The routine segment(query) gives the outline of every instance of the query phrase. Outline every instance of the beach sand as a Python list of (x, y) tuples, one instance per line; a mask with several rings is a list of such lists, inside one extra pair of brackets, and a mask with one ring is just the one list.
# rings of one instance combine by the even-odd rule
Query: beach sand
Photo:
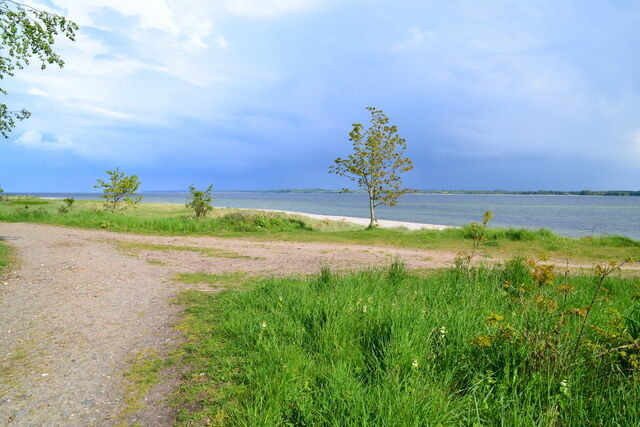
[[(355, 224), (367, 227), (369, 224), (369, 218), (364, 218), (344, 216), (325, 215), (283, 210), (261, 209), (250, 209), (253, 210), (258, 210), (268, 212), (275, 212), (288, 214), (305, 216), (313, 219), (320, 220), (341, 221)], [(436, 230), (442, 230), (450, 228), (457, 228), (454, 226), (420, 223), (378, 219), (378, 226), (382, 228), (396, 228), (401, 227), (410, 230), (419, 230), (423, 229)]]

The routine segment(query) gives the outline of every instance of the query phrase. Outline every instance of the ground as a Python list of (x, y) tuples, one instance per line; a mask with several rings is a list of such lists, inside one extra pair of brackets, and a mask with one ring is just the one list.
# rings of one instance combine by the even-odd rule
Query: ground
[[(127, 387), (121, 374), (127, 370), (129, 361), (141, 352), (150, 350), (165, 355), (180, 337), (174, 329), (181, 308), (170, 302), (179, 290), (204, 285), (182, 285), (172, 280), (176, 273), (195, 272), (217, 273), (243, 271), (253, 274), (279, 275), (317, 272), (322, 265), (345, 269), (388, 262), (398, 255), (414, 267), (433, 265), (443, 266), (450, 262), (451, 254), (413, 250), (311, 243), (270, 242), (204, 237), (163, 237), (130, 235), (28, 224), (11, 224), (1, 223), (0, 236), (16, 250), (18, 262), (0, 285), (0, 423), (87, 425), (119, 422), (125, 409), (123, 390)], [(146, 403), (151, 408), (125, 418), (147, 425), (170, 423), (172, 412), (162, 400), (163, 394), (151, 392)], [(183, 250), (167, 251), (160, 245), (180, 246)]]
[(456, 256), (453, 252), (356, 245), (270, 241), (237, 238), (145, 236), (20, 223), (0, 223), (0, 237), (14, 248), (17, 261), (10, 272), (0, 282), (0, 424), (11, 423), (30, 425), (55, 424), (73, 425), (131, 423), (138, 422), (144, 425), (165, 425), (171, 423), (173, 413), (166, 399), (179, 377), (180, 372), (171, 372), (136, 404), (125, 397), (129, 385), (123, 375), (142, 354), (154, 354), (164, 357), (180, 343), (180, 335), (175, 328), (182, 309), (171, 301), (182, 290), (193, 288), (208, 291), (217, 289), (205, 284), (182, 284), (175, 280), (176, 274), (205, 272), (214, 274), (244, 272), (251, 276), (305, 274), (317, 272), (323, 265), (337, 270), (386, 265), (399, 256), (411, 269), (447, 267)]

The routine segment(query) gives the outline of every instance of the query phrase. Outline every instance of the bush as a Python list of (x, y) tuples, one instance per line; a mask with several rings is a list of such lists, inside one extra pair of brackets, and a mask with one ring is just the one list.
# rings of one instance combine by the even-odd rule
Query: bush
[(63, 201), (64, 205), (59, 207), (58, 212), (62, 214), (65, 214), (69, 212), (75, 200), (74, 198), (64, 198)]
[(211, 191), (212, 193), (213, 183), (204, 191), (197, 190), (192, 184), (189, 188), (190, 194), (190, 199), (185, 206), (193, 211), (197, 219), (204, 219), (208, 212), (212, 210), (212, 206), (210, 204), (212, 201)]
[(309, 226), (301, 220), (293, 218), (278, 216), (266, 213), (237, 212), (233, 212), (223, 216), (219, 220), (223, 227), (235, 231), (241, 231), (245, 232), (266, 230), (273, 231), (284, 231), (307, 230), (312, 230)]

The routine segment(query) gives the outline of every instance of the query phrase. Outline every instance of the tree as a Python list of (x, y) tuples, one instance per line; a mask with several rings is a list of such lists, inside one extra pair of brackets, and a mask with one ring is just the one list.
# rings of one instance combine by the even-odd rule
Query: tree
[[(93, 187), (103, 189), (103, 194), (99, 197), (105, 199), (104, 206), (104, 210), (111, 212), (115, 212), (126, 209), (127, 207), (136, 205), (141, 202), (142, 196), (135, 194), (141, 184), (137, 175), (126, 176), (124, 172), (120, 172), (118, 167), (113, 171), (109, 170), (105, 172), (109, 175), (109, 181), (107, 182), (101, 179), (97, 179), (98, 184)], [(124, 202), (124, 206), (121, 205)]]
[(3, 197), (4, 190), (1, 185), (0, 188), (0, 200), (3, 200), (4, 195)]
[(403, 188), (399, 174), (413, 169), (413, 162), (407, 157), (403, 157), (406, 146), (405, 140), (397, 135), (397, 127), (389, 124), (389, 120), (382, 110), (371, 107), (366, 107), (371, 115), (371, 125), (366, 130), (361, 123), (353, 123), (353, 129), (348, 136), (353, 146), (353, 153), (346, 158), (337, 158), (328, 171), (350, 179), (367, 192), (369, 199), (370, 221), (369, 228), (374, 227), (378, 224), (375, 215), (375, 208), (380, 205), (395, 206), (399, 197), (412, 190)]
[[(73, 22), (60, 15), (36, 9), (28, 5), (9, 0), (0, 0), (0, 36), (1, 40), (0, 53), (0, 79), (14, 75), (15, 71), (24, 68), (34, 57), (40, 61), (41, 69), (45, 69), (47, 65), (54, 64), (62, 68), (65, 62), (53, 49), (55, 37), (60, 34), (71, 40), (75, 40), (75, 33), (79, 27)], [(24, 120), (30, 116), (30, 112), (24, 109), (17, 111), (10, 110), (6, 104), (0, 102), (0, 132), (6, 139), (18, 120)], [(9, 93), (0, 87), (0, 93), (5, 96)]]
[(192, 184), (189, 188), (190, 192), (190, 198), (188, 202), (185, 206), (188, 208), (193, 210), (197, 219), (204, 219), (208, 212), (212, 210), (212, 206), (210, 204), (212, 201), (211, 191), (212, 193), (213, 183), (204, 191), (197, 190)]

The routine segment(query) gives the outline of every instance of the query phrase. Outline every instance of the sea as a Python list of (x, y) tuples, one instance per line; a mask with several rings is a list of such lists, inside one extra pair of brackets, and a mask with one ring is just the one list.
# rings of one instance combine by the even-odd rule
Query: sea
[[(487, 194), (429, 194), (417, 193), (402, 196), (395, 207), (380, 206), (376, 210), (379, 219), (459, 226), (480, 220), (487, 209), (495, 214), (490, 226), (534, 229), (545, 228), (562, 235), (573, 237), (610, 235), (621, 235), (640, 241), (640, 196), (505, 195)], [(368, 218), (368, 195), (361, 193), (310, 192), (276, 192), (220, 191), (214, 193), (214, 206), (223, 207), (287, 210), (308, 213)], [(188, 197), (188, 192), (143, 192), (143, 202), (151, 203), (155, 202), (184, 204)], [(61, 198), (70, 197), (78, 199), (98, 199), (99, 193), (29, 193), (36, 196)]]

